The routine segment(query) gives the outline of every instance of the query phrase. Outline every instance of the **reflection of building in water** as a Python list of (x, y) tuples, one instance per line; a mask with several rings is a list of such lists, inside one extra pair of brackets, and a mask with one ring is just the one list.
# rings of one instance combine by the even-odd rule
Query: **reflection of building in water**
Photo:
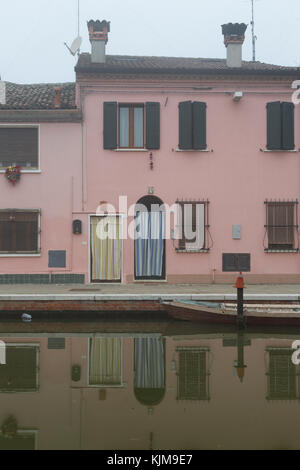
[(0, 430), (8, 416), (13, 415), (18, 423), (18, 433), (8, 441), (0, 431), (0, 448), (77, 449), (186, 449), (285, 448), (298, 449), (300, 445), (298, 437), (299, 393), (299, 367), (292, 364), (290, 347), (295, 338), (285, 339), (276, 335), (260, 338), (256, 335), (244, 338), (244, 361), (248, 368), (242, 384), (236, 377), (236, 369), (231, 367), (237, 357), (237, 336), (226, 332), (220, 333), (166, 337), (156, 334), (101, 334), (55, 335), (51, 338), (36, 335), (1, 337), (7, 344), (7, 366), (0, 366)]

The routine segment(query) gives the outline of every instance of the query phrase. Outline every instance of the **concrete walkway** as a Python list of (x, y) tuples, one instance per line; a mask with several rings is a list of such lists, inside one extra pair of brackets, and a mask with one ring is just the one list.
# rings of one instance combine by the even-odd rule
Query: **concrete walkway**
[[(17, 285), (0, 285), (0, 300), (94, 300), (173, 300), (185, 299), (202, 300), (215, 300), (219, 301), (236, 299), (236, 289), (231, 285), (218, 284), (198, 285), (189, 284), (181, 285), (171, 285), (163, 283), (138, 283), (127, 285), (113, 285), (109, 284), (89, 285), (33, 285), (29, 284)], [(294, 284), (285, 285), (281, 284), (279, 285), (247, 285), (244, 294), (245, 300), (284, 301), (300, 301), (300, 285)]]

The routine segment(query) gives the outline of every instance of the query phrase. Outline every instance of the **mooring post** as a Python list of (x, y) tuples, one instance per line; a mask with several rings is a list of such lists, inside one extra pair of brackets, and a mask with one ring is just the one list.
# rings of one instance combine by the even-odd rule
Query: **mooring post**
[(240, 274), (237, 279), (236, 281), (237, 295), (237, 323), (238, 327), (243, 328), (244, 328), (245, 324), (244, 319), (244, 308), (243, 304), (244, 304), (243, 294), (244, 290), (244, 281), (241, 271)]

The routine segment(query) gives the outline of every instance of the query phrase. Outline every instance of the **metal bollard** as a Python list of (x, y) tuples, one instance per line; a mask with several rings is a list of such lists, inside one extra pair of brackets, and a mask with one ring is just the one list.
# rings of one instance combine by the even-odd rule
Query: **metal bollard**
[(243, 307), (244, 301), (243, 297), (244, 289), (244, 281), (241, 271), (236, 281), (236, 285), (235, 286), (237, 290), (237, 324), (239, 328), (244, 328), (245, 326), (244, 313), (244, 305)]

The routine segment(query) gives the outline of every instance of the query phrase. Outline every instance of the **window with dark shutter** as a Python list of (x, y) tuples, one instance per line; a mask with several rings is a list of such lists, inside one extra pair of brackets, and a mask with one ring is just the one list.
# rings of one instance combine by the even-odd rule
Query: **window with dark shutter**
[(179, 103), (179, 149), (184, 150), (204, 150), (207, 148), (206, 137), (206, 103), (202, 102), (194, 102), (188, 101)]
[(9, 210), (5, 211), (1, 210), (0, 213), (0, 253), (38, 253), (39, 247), (38, 239), (39, 237), (39, 211), (24, 211)]
[(272, 102), (267, 104), (267, 150), (292, 150), (295, 148), (294, 137), (294, 104), (290, 102)]
[(289, 202), (283, 201), (265, 201), (266, 207), (266, 231), (268, 244), (265, 250), (293, 250), (298, 248), (295, 245), (295, 236), (298, 232), (298, 227), (297, 222), (298, 218), (297, 214), (298, 210), (298, 201), (293, 201)]
[(104, 102), (104, 149), (144, 149), (155, 150), (160, 148), (160, 103), (156, 102), (148, 102), (144, 105), (143, 103), (126, 103)]
[(39, 164), (38, 160), (38, 149), (39, 145), (38, 140), (38, 127), (4, 127), (0, 127), (0, 165), (3, 167), (7, 167), (11, 165), (18, 165), (25, 168), (38, 168)]

